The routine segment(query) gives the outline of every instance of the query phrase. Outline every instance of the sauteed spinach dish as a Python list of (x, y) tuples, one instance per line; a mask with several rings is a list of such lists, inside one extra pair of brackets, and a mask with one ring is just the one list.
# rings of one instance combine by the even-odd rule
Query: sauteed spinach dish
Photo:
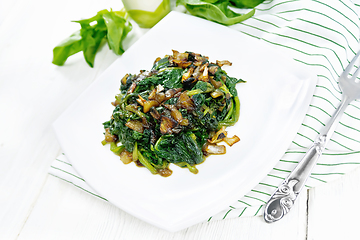
[(169, 167), (170, 163), (189, 170), (192, 174), (198, 172), (196, 165), (202, 163), (206, 157), (212, 154), (226, 154), (226, 148), (223, 142), (230, 146), (241, 140), (236, 135), (229, 137), (225, 128), (235, 124), (239, 117), (240, 104), (235, 85), (243, 80), (228, 76), (221, 67), (232, 64), (227, 60), (210, 62), (209, 58), (198, 53), (188, 52), (181, 53), (173, 49), (172, 55), (167, 55), (163, 58), (157, 58), (151, 70), (147, 71), (143, 70), (136, 74), (127, 74), (121, 79), (120, 92), (112, 103), (114, 107), (110, 120), (103, 123), (105, 140), (101, 141), (103, 145), (109, 144), (112, 152), (120, 157), (121, 161), (125, 164), (133, 162), (138, 166), (145, 167), (153, 174), (158, 174), (164, 177), (170, 176), (173, 172)]

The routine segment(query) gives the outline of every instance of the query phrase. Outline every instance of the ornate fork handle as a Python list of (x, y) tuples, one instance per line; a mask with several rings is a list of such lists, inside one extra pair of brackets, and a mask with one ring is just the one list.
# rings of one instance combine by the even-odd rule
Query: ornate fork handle
[(290, 211), (298, 195), (301, 191), (311, 173), (312, 170), (320, 156), (321, 156), (324, 149), (334, 131), (336, 126), (349, 103), (354, 100), (344, 96), (341, 103), (328, 123), (322, 131), (317, 137), (313, 144), (295, 168), (277, 189), (266, 204), (264, 212), (264, 220), (269, 223), (279, 220)]

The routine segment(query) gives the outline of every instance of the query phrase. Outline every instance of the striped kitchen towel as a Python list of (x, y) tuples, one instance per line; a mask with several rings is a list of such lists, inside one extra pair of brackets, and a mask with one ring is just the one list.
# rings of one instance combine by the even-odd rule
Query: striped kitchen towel
[[(359, 20), (360, 6), (360, 1), (340, 0), (289, 0), (285, 1), (275, 0), (264, 2), (258, 6), (255, 15), (251, 18), (241, 23), (230, 26), (230, 28), (261, 40), (289, 55), (296, 61), (308, 66), (317, 77), (317, 85), (306, 116), (289, 148), (267, 176), (245, 196), (239, 196), (237, 201), (226, 209), (215, 216), (209, 216), (208, 221), (245, 216), (253, 216), (262, 214), (264, 205), (271, 195), (295, 166), (310, 146), (320, 130), (328, 121), (340, 102), (341, 94), (337, 82), (340, 75), (359, 49), (360, 24)], [(354, 101), (346, 110), (331, 140), (319, 161), (306, 185), (309, 188), (331, 181), (357, 167), (360, 163), (360, 101)], [(87, 185), (85, 180), (78, 175), (63, 153), (55, 160), (50, 168), (49, 173), (101, 199), (106, 200)]]

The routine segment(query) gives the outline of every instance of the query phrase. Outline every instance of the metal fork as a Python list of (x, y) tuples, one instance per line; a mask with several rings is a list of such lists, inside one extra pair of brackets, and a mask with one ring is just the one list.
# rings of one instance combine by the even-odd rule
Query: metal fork
[(264, 218), (266, 222), (271, 223), (279, 220), (289, 212), (302, 189), (312, 170), (327, 144), (347, 106), (354, 100), (360, 98), (360, 83), (357, 77), (360, 72), (360, 67), (356, 69), (354, 73), (350, 77), (350, 72), (354, 67), (356, 61), (360, 55), (360, 50), (346, 68), (339, 78), (339, 86), (342, 91), (342, 101), (329, 121), (316, 138), (313, 144), (295, 168), (277, 189), (271, 197), (265, 206), (264, 213)]

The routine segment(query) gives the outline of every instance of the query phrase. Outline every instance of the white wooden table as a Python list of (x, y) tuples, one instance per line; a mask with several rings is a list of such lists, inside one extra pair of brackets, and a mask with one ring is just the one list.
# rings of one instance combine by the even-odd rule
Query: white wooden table
[[(108, 203), (94, 197), (48, 174), (49, 165), (61, 151), (51, 126), (53, 122), (77, 97), (85, 89), (117, 58), (105, 45), (97, 55), (94, 69), (88, 67), (80, 54), (71, 57), (63, 68), (51, 64), (53, 47), (61, 40), (78, 29), (78, 25), (69, 21), (92, 16), (99, 10), (106, 8), (117, 10), (123, 8), (120, 0), (91, 1), (93, 0), (50, 0), (14, 0), (10, 1), (0, 0), (0, 183), (0, 239), (172, 239), (344, 239), (360, 239), (360, 209), (358, 204), (360, 197), (360, 168), (330, 183), (302, 193), (295, 207), (282, 221), (272, 224), (266, 224), (261, 217), (250, 217), (199, 224), (179, 232), (171, 233), (161, 230), (141, 221)], [(130, 37), (125, 44), (127, 48), (135, 39)]]

